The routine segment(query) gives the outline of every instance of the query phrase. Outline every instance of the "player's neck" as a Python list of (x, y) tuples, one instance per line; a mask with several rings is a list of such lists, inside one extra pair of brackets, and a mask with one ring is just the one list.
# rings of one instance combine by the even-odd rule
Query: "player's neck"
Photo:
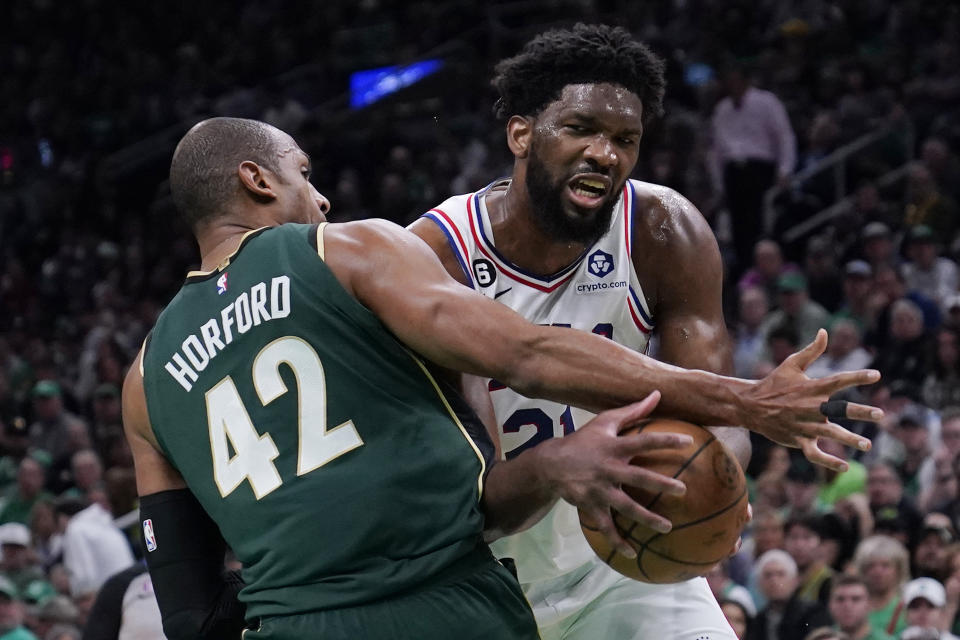
[(210, 271), (217, 268), (224, 260), (236, 252), (243, 237), (248, 233), (265, 225), (256, 225), (246, 221), (234, 221), (219, 223), (209, 226), (197, 235), (197, 239), (201, 256), (200, 271)]
[(548, 276), (558, 272), (581, 256), (586, 248), (583, 243), (559, 241), (545, 233), (535, 221), (531, 202), (525, 190), (511, 183), (505, 190), (494, 190), (485, 196), (485, 203), (493, 234), (493, 241), (498, 251), (511, 262), (523, 269), (539, 275)]

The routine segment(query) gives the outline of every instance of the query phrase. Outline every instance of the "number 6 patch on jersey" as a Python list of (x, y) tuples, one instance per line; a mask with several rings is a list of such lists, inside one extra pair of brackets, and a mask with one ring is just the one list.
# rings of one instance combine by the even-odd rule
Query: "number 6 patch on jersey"
[(478, 285), (485, 288), (491, 285), (496, 281), (497, 275), (497, 270), (490, 260), (483, 258), (478, 258), (473, 261), (473, 270), (475, 279)]

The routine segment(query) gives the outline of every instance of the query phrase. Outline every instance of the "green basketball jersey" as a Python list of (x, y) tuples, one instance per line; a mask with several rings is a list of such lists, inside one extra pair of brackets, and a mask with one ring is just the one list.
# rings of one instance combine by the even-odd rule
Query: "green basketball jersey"
[(160, 316), (146, 347), (143, 364), (147, 406), (153, 429), (166, 457), (176, 467), (244, 565), (245, 588), (242, 593), (250, 617), (294, 614), (375, 601), (430, 581), (481, 544), (482, 518), (479, 501), (490, 446), (481, 427), (464, 419), (453, 393), (445, 395), (422, 363), (404, 348), (368, 309), (345, 291), (317, 253), (317, 226), (288, 224), (252, 232), (243, 239), (237, 252), (214, 272), (192, 275)]

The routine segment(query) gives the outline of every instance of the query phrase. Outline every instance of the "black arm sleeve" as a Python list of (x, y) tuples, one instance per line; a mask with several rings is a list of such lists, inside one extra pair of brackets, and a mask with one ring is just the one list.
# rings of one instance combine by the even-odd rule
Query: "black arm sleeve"
[(122, 619), (122, 611), (123, 599), (127, 589), (134, 578), (147, 570), (145, 566), (138, 563), (129, 568), (111, 576), (100, 589), (89, 615), (83, 634), (83, 640), (117, 640)]
[(217, 527), (188, 489), (178, 489), (141, 497), (141, 517), (145, 530), (152, 531), (152, 538), (145, 534), (146, 558), (163, 621), (164, 632), (169, 640), (188, 640), (239, 637), (244, 626), (245, 607), (236, 598), (244, 584), (237, 574), (224, 574), (223, 567), (226, 545)]

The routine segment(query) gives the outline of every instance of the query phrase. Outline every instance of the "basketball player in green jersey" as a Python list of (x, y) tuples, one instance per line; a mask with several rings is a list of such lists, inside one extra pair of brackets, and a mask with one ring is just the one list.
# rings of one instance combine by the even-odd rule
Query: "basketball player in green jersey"
[[(666, 412), (702, 423), (739, 423), (762, 410), (772, 429), (868, 448), (869, 442), (819, 418), (819, 405), (837, 388), (876, 381), (877, 372), (856, 372), (829, 384), (804, 378), (802, 370), (816, 354), (801, 351), (769, 378), (756, 383), (661, 364), (595, 335), (529, 324), (508, 309), (455, 283), (426, 244), (400, 227), (379, 220), (325, 226), (328, 203), (309, 183), (309, 159), (288, 135), (261, 122), (219, 118), (199, 123), (180, 141), (171, 166), (171, 191), (199, 242), (202, 263), (158, 319), (123, 387), (124, 426), (135, 458), (147, 559), (169, 639), (234, 637), (243, 614), (250, 626), (246, 640), (382, 638), (420, 640), (538, 637), (532, 615), (516, 581), (489, 555), (482, 530), (517, 531), (536, 519), (517, 498), (516, 475), (504, 483), (490, 457), (492, 446), (474, 416), (432, 376), (427, 363), (499, 379), (524, 393), (598, 410), (640, 402), (601, 414), (579, 432), (604, 442), (597, 459), (560, 461), (532, 456), (523, 481), (547, 495), (554, 491), (551, 473), (583, 473), (584, 501), (667, 531), (669, 523), (627, 498), (623, 483), (676, 494), (685, 490), (679, 482), (628, 464), (644, 448), (683, 446), (685, 437), (674, 434), (613, 436), (660, 405)], [(244, 565), (243, 583), (220, 574), (225, 543)], [(872, 407), (854, 406), (850, 411), (868, 420), (880, 417)]]

